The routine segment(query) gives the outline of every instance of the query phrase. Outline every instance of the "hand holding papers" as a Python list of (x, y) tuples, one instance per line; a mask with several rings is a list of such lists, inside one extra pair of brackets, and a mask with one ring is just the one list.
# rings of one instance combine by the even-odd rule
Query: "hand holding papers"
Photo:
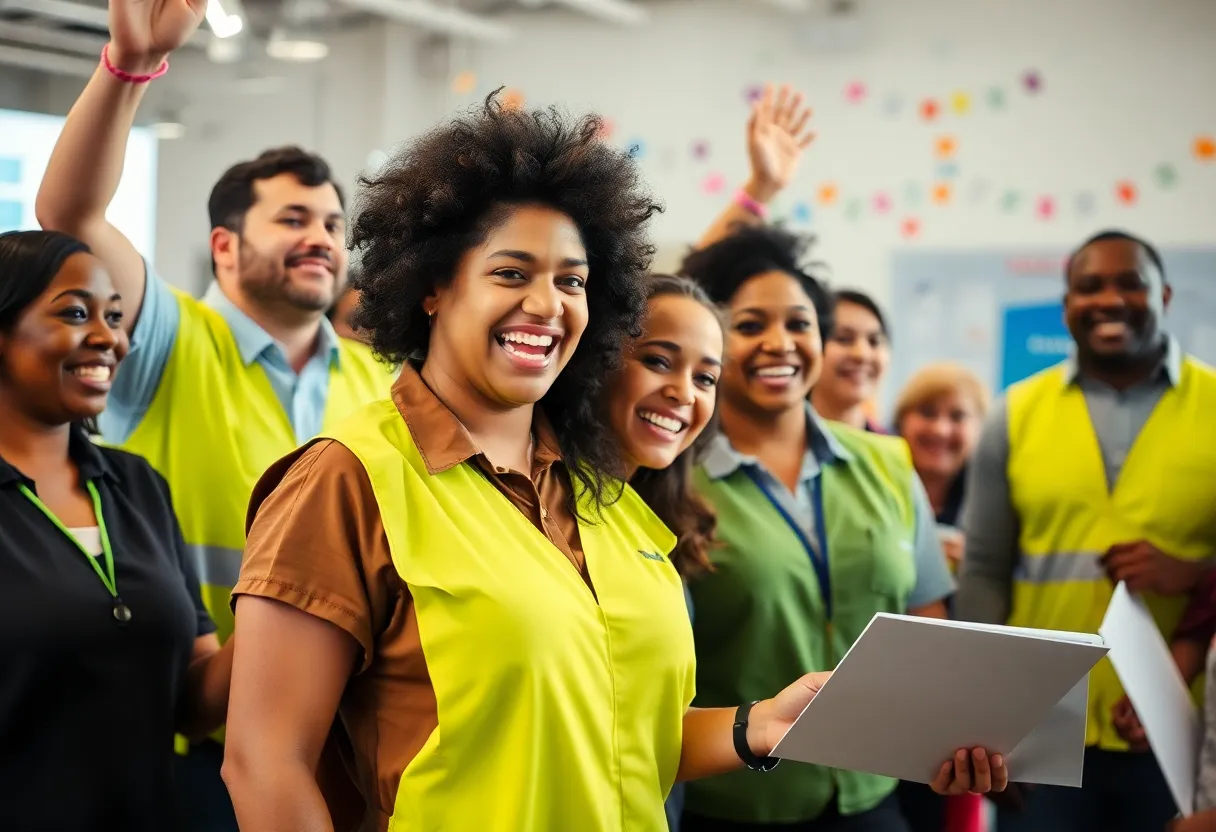
[[(1008, 757), (1009, 780), (1079, 785), (1083, 755), (1085, 708), (1070, 712), (1068, 695), (1085, 688), (1088, 672), (1108, 652), (1099, 636), (1035, 630), (885, 614), (877, 614), (829, 679), (774, 749), (773, 756), (930, 784), (959, 748), (980, 748)], [(1035, 765), (1019, 764), (1013, 752), (1049, 715), (1065, 723), (1065, 748), (1050, 740), (1037, 750)], [(1056, 768), (1049, 779), (1038, 778), (1043, 767)]]

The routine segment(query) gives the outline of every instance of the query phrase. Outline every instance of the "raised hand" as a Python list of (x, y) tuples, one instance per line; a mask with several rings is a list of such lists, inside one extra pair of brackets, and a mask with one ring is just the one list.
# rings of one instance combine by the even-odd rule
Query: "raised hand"
[(154, 71), (170, 53), (185, 43), (199, 27), (206, 13), (207, 0), (109, 0), (110, 60), (119, 69), (136, 74)]
[(792, 181), (803, 152), (815, 138), (815, 134), (806, 129), (813, 111), (803, 105), (803, 94), (793, 92), (785, 84), (776, 91), (768, 84), (761, 98), (754, 106), (748, 125), (748, 150), (752, 173), (747, 189), (753, 197), (763, 202), (770, 199)]
[(1008, 773), (1002, 755), (989, 756), (983, 748), (976, 747), (970, 750), (959, 749), (952, 760), (943, 763), (937, 775), (930, 785), (932, 790), (941, 795), (977, 794), (1000, 793), (1008, 787)]

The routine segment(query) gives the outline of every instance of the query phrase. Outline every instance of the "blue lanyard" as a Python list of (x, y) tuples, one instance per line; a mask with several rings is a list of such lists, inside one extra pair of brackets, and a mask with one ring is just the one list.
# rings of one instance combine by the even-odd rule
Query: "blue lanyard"
[(815, 530), (818, 546), (813, 546), (807, 538), (802, 528), (790, 515), (753, 468), (745, 465), (743, 470), (793, 531), (803, 546), (810, 560), (818, 581), (825, 609), (825, 618), (830, 623), (833, 612), (831, 585), (825, 517), (821, 484), (822, 480), (822, 472), (810, 481), (811, 500), (814, 514)]

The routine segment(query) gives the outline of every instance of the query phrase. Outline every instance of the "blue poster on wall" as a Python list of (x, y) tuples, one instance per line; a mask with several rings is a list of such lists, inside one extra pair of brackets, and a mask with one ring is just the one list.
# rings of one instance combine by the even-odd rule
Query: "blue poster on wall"
[(1066, 359), (1072, 351), (1072, 341), (1063, 319), (1063, 307), (1060, 301), (1042, 304), (1008, 306), (1004, 311), (1002, 349), (1001, 387), (1004, 388)]
[[(931, 251), (897, 252), (892, 259), (891, 329), (892, 359), (879, 403), (880, 416), (889, 416), (890, 406), (912, 374), (930, 362), (948, 361), (964, 365), (997, 394), (1009, 385), (1067, 357), (1073, 346), (1061, 316), (1066, 250), (1031, 250)], [(1163, 248), (1161, 252), (1173, 296), (1162, 324), (1187, 352), (1208, 363), (1216, 365), (1216, 248)]]

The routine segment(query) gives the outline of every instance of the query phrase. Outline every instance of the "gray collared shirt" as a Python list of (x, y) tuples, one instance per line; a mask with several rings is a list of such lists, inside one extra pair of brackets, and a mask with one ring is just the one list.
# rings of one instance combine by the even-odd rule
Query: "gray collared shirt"
[[(1001, 399), (986, 419), (978, 445), (968, 466), (962, 525), (966, 539), (966, 553), (960, 573), (959, 590), (955, 600), (955, 614), (962, 620), (1004, 624), (1010, 614), (1013, 577), (1019, 554), (1019, 519), (1012, 503), (1007, 473), (1009, 451), (1007, 400)], [(1170, 336), (1165, 357), (1155, 371), (1144, 381), (1121, 391), (1079, 373), (1075, 360), (1066, 364), (1067, 379), (1083, 391), (1089, 415), (1101, 450), (1108, 486), (1115, 484), (1132, 446), (1163, 394), (1180, 380), (1183, 356), (1179, 343)]]
[[(701, 463), (706, 474), (714, 479), (725, 478), (744, 465), (765, 484), (770, 495), (798, 526), (803, 535), (813, 547), (818, 541), (811, 490), (824, 465), (855, 464), (854, 458), (829, 432), (813, 409), (807, 406), (808, 445), (803, 458), (796, 489), (794, 493), (756, 459), (738, 452), (723, 434), (716, 436), (707, 448)], [(910, 484), (915, 514), (915, 535), (913, 547), (917, 581), (907, 601), (907, 607), (913, 609), (944, 600), (954, 591), (954, 582), (941, 549), (931, 504), (918, 477), (913, 471)]]

